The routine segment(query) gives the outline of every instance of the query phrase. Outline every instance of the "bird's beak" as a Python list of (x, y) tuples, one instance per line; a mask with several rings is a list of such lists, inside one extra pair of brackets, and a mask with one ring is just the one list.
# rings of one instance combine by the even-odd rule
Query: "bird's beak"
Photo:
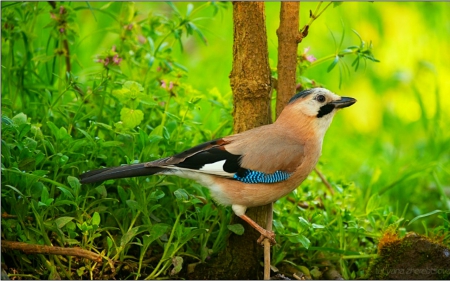
[(342, 99), (331, 102), (330, 103), (336, 106), (334, 107), (336, 108), (344, 108), (353, 105), (357, 100), (353, 98), (349, 97), (342, 97), (340, 98)]

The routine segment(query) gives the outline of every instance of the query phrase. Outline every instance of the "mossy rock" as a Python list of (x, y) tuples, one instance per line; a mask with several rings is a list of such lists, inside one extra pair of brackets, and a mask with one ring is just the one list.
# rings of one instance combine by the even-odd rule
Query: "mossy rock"
[(414, 233), (410, 233), (403, 238), (399, 239), (390, 235), (388, 239), (380, 242), (378, 250), (378, 257), (372, 261), (367, 275), (367, 279), (375, 280), (382, 279), (386, 279), (421, 280), (446, 280), (450, 278), (450, 249), (425, 237), (418, 235)]

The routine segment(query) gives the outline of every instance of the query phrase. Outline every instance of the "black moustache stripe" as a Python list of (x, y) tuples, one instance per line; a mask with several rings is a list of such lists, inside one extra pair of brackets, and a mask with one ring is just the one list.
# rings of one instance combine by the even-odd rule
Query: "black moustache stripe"
[(320, 118), (328, 114), (334, 110), (335, 109), (335, 105), (333, 104), (327, 104), (320, 107), (320, 109), (317, 115), (317, 118)]

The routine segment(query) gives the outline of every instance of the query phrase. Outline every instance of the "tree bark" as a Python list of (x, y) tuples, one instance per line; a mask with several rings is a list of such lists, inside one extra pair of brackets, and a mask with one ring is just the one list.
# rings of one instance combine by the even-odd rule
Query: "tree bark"
[[(234, 99), (234, 132), (239, 133), (271, 122), (271, 111), (270, 103), (272, 86), (271, 85), (271, 75), (268, 56), (267, 35), (265, 23), (264, 2), (233, 2), (234, 41), (233, 48), (233, 66), (230, 76), (230, 81)], [(229, 242), (228, 251), (232, 254), (234, 262), (240, 266), (242, 271), (236, 277), (240, 279), (259, 279), (263, 278), (260, 262), (262, 261), (263, 249), (256, 241), (261, 234), (236, 216), (235, 220), (244, 226), (245, 230), (243, 236), (232, 235)], [(249, 209), (246, 214), (260, 225), (266, 228), (268, 205)]]
[(233, 67), (230, 76), (230, 82), (234, 98), (234, 109), (233, 113), (234, 119), (234, 132), (239, 133), (271, 122), (270, 109), (271, 79), (270, 68), (268, 58), (267, 36), (265, 22), (264, 3), (260, 2), (233, 2), (234, 39), (233, 50)]
[(297, 57), (298, 45), (302, 38), (302, 36), (299, 30), (299, 2), (281, 2), (280, 19), (280, 25), (277, 31), (278, 39), (278, 64), (277, 68), (278, 72), (277, 91), (276, 116), (278, 117), (283, 109), (287, 104), (290, 99), (296, 92), (296, 75)]

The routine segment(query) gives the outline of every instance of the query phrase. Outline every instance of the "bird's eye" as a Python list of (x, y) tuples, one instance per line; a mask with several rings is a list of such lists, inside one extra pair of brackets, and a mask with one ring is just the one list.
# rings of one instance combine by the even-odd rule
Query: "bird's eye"
[(316, 95), (316, 100), (321, 103), (325, 102), (325, 96), (323, 95), (318, 95), (317, 97)]

